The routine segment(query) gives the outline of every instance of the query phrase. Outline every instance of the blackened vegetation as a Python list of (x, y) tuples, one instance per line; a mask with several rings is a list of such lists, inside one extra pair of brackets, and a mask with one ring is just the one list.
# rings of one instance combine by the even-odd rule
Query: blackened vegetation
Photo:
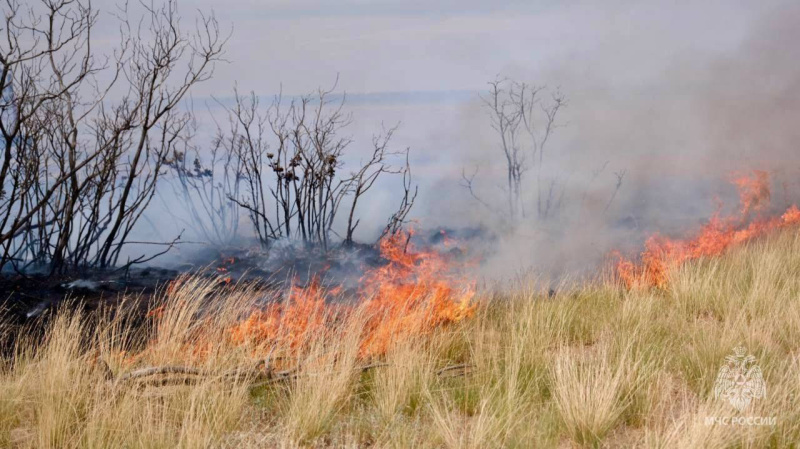
[(14, 349), (16, 340), (23, 337), (33, 342), (40, 341), (49, 322), (59, 308), (82, 311), (87, 320), (92, 320), (105, 313), (117, 313), (117, 305), (125, 301), (126, 306), (123, 312), (136, 328), (147, 324), (146, 315), (150, 301), (155, 294), (179, 275), (178, 271), (155, 268), (132, 268), (126, 272), (93, 271), (80, 278), (71, 278), (49, 276), (39, 273), (27, 275), (7, 275), (0, 278), (0, 291), (3, 295), (0, 301), (0, 329), (0, 356), (8, 356)]
[[(178, 111), (180, 102), (194, 85), (208, 79), (221, 55), (225, 40), (214, 17), (200, 17), (197, 29), (187, 33), (180, 28), (175, 1), (168, 1), (160, 8), (145, 7), (143, 22), (129, 23), (126, 9), (120, 10), (120, 43), (111, 57), (104, 58), (94, 55), (91, 36), (99, 14), (87, 3), (63, 0), (50, 0), (28, 7), (11, 0), (4, 7), (0, 49), (0, 128), (3, 156), (0, 171), (0, 269), (9, 268), (19, 272), (44, 267), (52, 274), (91, 268), (105, 269), (119, 264), (122, 248), (155, 193), (165, 157), (183, 143), (183, 132), (189, 121), (188, 115)], [(124, 262), (129, 264), (149, 260), (148, 255)]]
[[(389, 144), (397, 127), (385, 128), (373, 137), (366, 159), (356, 161), (345, 154), (353, 142), (343, 134), (352, 119), (344, 110), (344, 96), (336, 97), (330, 89), (286, 101), (279, 95), (264, 109), (255, 95), (236, 95), (211, 141), (197, 142), (197, 118), (185, 102), (193, 88), (211, 77), (217, 63), (223, 61), (227, 35), (214, 17), (200, 14), (184, 29), (175, 0), (123, 3), (101, 15), (88, 0), (2, 0), (0, 32), (0, 318), (3, 322), (0, 349), (11, 350), (17, 337), (36, 339), (57, 307), (83, 308), (92, 316), (107, 306), (145, 326), (149, 301), (185, 271), (211, 277), (221, 290), (242, 281), (273, 292), (296, 279), (322, 279), (343, 285), (356, 279), (362, 267), (381, 264), (375, 246), (355, 242), (360, 207), (379, 179), (397, 177), (400, 190), (398, 209), (388, 219), (382, 235), (400, 232), (416, 197), (406, 150), (392, 150)], [(163, 240), (131, 238), (155, 196), (164, 192), (165, 180), (184, 210), (170, 209), (199, 242), (186, 242), (182, 232)], [(206, 255), (174, 270), (147, 268), (144, 264), (182, 244), (202, 243)], [(97, 53), (91, 36), (99, 19), (119, 21), (119, 42), (107, 56)], [(243, 232), (239, 218), (249, 219), (250, 230)], [(114, 306), (124, 299), (128, 306), (119, 311)]]
[(398, 211), (390, 216), (384, 234), (400, 230), (415, 199), (406, 150), (390, 150), (389, 143), (396, 128), (383, 129), (372, 139), (370, 156), (348, 169), (344, 154), (352, 142), (342, 133), (352, 119), (343, 109), (344, 99), (333, 101), (330, 89), (284, 102), (279, 95), (268, 108), (262, 109), (256, 96), (236, 94), (235, 105), (226, 108), (229, 124), (210, 142), (194, 142), (196, 121), (184, 102), (193, 87), (211, 77), (216, 63), (222, 61), (227, 36), (213, 16), (199, 15), (189, 30), (181, 26), (176, 0), (166, 0), (158, 6), (145, 2), (118, 6), (114, 11), (120, 27), (120, 42), (109, 56), (95, 53), (91, 34), (101, 16), (87, 0), (42, 0), (34, 4), (5, 1), (0, 32), (0, 272), (24, 275), (36, 272), (62, 276), (84, 275), (93, 271), (126, 270), (149, 261), (183, 243), (180, 233), (165, 241), (133, 242), (130, 236), (166, 179), (187, 209), (176, 214), (209, 245), (228, 246), (240, 235), (239, 216), (248, 217), (254, 233), (265, 250), (282, 239), (296, 239), (325, 252), (335, 247), (354, 244), (354, 234), (360, 223), (358, 209), (381, 175), (394, 175), (403, 179)]
[[(294, 239), (327, 252), (338, 244), (353, 245), (355, 231), (360, 223), (357, 208), (382, 175), (396, 175), (402, 178), (402, 195), (397, 211), (390, 216), (383, 234), (397, 233), (403, 225), (416, 197), (417, 189), (412, 186), (408, 149), (397, 151), (388, 148), (396, 127), (383, 129), (373, 137), (368, 157), (349, 170), (345, 165), (345, 152), (353, 142), (343, 134), (353, 118), (343, 110), (345, 95), (333, 100), (333, 88), (286, 101), (280, 94), (264, 108), (256, 94), (242, 95), (236, 89), (233, 106), (222, 105), (227, 113), (227, 128), (219, 127), (211, 150), (211, 164), (204, 167), (196, 150), (191, 164), (184, 152), (176, 151), (168, 163), (178, 175), (180, 194), (188, 200), (191, 215), (211, 241), (231, 242), (239, 223), (228, 209), (235, 206), (246, 214), (262, 247), (269, 248), (276, 241)], [(215, 173), (214, 164), (222, 165)]]

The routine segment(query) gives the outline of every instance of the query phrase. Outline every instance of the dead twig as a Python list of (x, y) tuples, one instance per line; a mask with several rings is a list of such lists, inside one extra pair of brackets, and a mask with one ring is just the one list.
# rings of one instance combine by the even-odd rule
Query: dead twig
[(183, 366), (162, 366), (160, 367), (148, 367), (135, 370), (124, 374), (119, 377), (117, 381), (124, 381), (157, 375), (172, 374), (194, 375), (197, 376), (204, 374), (203, 372), (197, 369)]
[(445, 375), (454, 377), (460, 375), (465, 375), (469, 373), (473, 369), (474, 365), (466, 363), (452, 365), (439, 369), (437, 372), (437, 376), (441, 376)]

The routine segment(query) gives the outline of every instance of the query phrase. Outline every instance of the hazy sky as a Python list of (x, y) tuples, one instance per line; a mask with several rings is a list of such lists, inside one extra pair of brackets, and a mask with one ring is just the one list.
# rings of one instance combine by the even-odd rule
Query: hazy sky
[[(588, 71), (607, 74), (617, 82), (630, 82), (661, 69), (686, 48), (717, 50), (735, 45), (747, 28), (755, 2), (717, 1), (588, 1), (370, 0), (224, 0), (180, 0), (181, 14), (189, 19), (196, 11), (214, 11), (223, 25), (234, 30), (227, 53), (230, 64), (219, 66), (216, 79), (196, 89), (197, 96), (227, 90), (236, 79), (243, 89), (274, 93), (282, 82), (286, 92), (303, 92), (330, 81), (340, 73), (341, 87), (351, 92), (381, 92), (479, 90), (498, 73), (511, 71), (534, 74), (558, 65), (569, 64), (575, 72)], [(107, 11), (117, 3), (111, 0), (94, 3)], [(106, 27), (102, 33), (113, 33), (113, 27)], [(769, 9), (762, 3), (758, 10)]]
[[(561, 87), (570, 98), (569, 133), (590, 136), (604, 117), (597, 115), (599, 101), (621, 109), (608, 114), (616, 120), (626, 111), (630, 95), (652, 97), (653, 106), (674, 110), (674, 103), (658, 96), (682, 94), (679, 84), (696, 82), (693, 76), (672, 76), (671, 72), (683, 73), (685, 67), (731, 57), (752, 36), (761, 19), (777, 11), (785, 2), (719, 1), (599, 1), (357, 0), (324, 1), (320, 0), (179, 0), (185, 28), (198, 11), (214, 11), (222, 26), (233, 31), (225, 57), (230, 62), (218, 65), (213, 79), (196, 87), (192, 97), (201, 105), (211, 96), (228, 97), (235, 82), (241, 90), (269, 96), (281, 89), (289, 95), (309, 92), (320, 86), (329, 86), (339, 74), (339, 90), (350, 93), (356, 151), (382, 123), (403, 123), (395, 144), (411, 147), (420, 182), (425, 184), (458, 175), (463, 164), (481, 163), (482, 153), (493, 151), (493, 134), (484, 115), (476, 111), (478, 95), (497, 74), (535, 83)], [(98, 33), (113, 42), (114, 26), (106, 26)], [(117, 2), (104, 0), (100, 7), (109, 11)]]

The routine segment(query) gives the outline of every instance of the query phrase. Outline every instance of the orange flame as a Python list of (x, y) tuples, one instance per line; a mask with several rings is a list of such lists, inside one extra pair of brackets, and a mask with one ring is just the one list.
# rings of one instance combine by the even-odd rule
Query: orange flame
[(332, 322), (328, 318), (342, 318), (357, 311), (366, 313), (366, 322), (359, 355), (366, 357), (383, 354), (392, 343), (415, 334), (430, 332), (442, 325), (459, 321), (472, 315), (476, 307), (472, 302), (474, 286), (454, 273), (449, 259), (435, 251), (420, 251), (409, 243), (411, 233), (399, 233), (381, 240), (379, 244), (380, 253), (388, 263), (381, 267), (370, 270), (361, 278), (357, 296), (360, 301), (349, 306), (335, 306), (327, 304), (326, 298), (341, 293), (338, 289), (324, 289), (316, 278), (307, 288), (292, 287), (286, 301), (255, 312), (231, 330), (231, 339), (238, 344), (259, 345), (265, 343), (287, 344), (294, 349), (301, 347), (311, 333), (326, 332), (326, 323)]
[(311, 332), (322, 329), (324, 323), (325, 301), (327, 296), (318, 279), (314, 278), (309, 286), (303, 288), (294, 286), (290, 288), (285, 302), (281, 304), (271, 304), (266, 309), (254, 311), (249, 317), (239, 323), (231, 329), (231, 340), (237, 344), (259, 344), (266, 341), (277, 344), (286, 343), (293, 349), (297, 349), (305, 340)]
[(791, 206), (781, 216), (755, 219), (747, 223), (751, 213), (763, 209), (770, 199), (769, 179), (768, 172), (755, 170), (751, 176), (740, 175), (732, 181), (739, 188), (740, 208), (740, 217), (721, 218), (716, 212), (709, 222), (692, 238), (675, 240), (655, 234), (647, 240), (639, 264), (617, 254), (616, 272), (622, 282), (629, 288), (636, 286), (652, 286), (663, 287), (667, 282), (670, 269), (689, 260), (720, 255), (728, 248), (785, 227), (800, 223), (800, 209), (795, 205)]
[(185, 280), (185, 278), (181, 276), (176, 279), (174, 279), (169, 282), (165, 291), (167, 297), (173, 296), (179, 290), (183, 284)]
[(751, 211), (757, 211), (762, 209), (769, 203), (771, 195), (769, 185), (769, 176), (768, 172), (760, 170), (754, 170), (752, 178), (746, 175), (740, 174), (735, 177), (732, 182), (738, 187), (740, 202), (740, 210), (742, 217), (746, 217)]
[(146, 315), (146, 318), (151, 318), (158, 319), (162, 317), (165, 309), (165, 305), (161, 305), (148, 311)]
[(414, 333), (425, 333), (443, 324), (459, 321), (471, 315), (476, 307), (471, 302), (474, 292), (474, 286), (452, 276), (449, 260), (437, 252), (421, 252), (408, 243), (409, 235), (397, 234), (380, 241), (380, 252), (389, 263), (366, 274), (362, 279), (362, 295), (368, 298), (365, 307), (372, 319), (368, 325), (368, 331), (361, 348), (362, 355), (380, 354), (386, 351), (393, 340), (407, 337)]

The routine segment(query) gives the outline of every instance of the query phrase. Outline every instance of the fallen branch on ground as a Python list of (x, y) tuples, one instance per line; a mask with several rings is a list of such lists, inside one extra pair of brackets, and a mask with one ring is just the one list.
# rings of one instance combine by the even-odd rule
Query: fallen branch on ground
[[(160, 386), (180, 384), (190, 385), (205, 379), (214, 378), (238, 381), (243, 380), (250, 381), (253, 387), (273, 384), (296, 379), (305, 373), (300, 373), (299, 368), (277, 371), (266, 365), (264, 360), (259, 362), (254, 369), (238, 369), (220, 373), (183, 366), (159, 366), (142, 368), (122, 374), (115, 379), (111, 376), (108, 380), (119, 382), (134, 382), (139, 386)], [(467, 375), (473, 366), (469, 364), (459, 364), (445, 367), (437, 371), (438, 376), (446, 375), (450, 376)], [(373, 369), (391, 366), (387, 363), (380, 362), (356, 367), (353, 370), (363, 373)], [(159, 377), (166, 375), (178, 375), (178, 377)]]
[(451, 365), (443, 368), (437, 371), (437, 376), (441, 376), (446, 375), (453, 377), (460, 375), (465, 375), (471, 372), (471, 371), (474, 366), (466, 363)]

